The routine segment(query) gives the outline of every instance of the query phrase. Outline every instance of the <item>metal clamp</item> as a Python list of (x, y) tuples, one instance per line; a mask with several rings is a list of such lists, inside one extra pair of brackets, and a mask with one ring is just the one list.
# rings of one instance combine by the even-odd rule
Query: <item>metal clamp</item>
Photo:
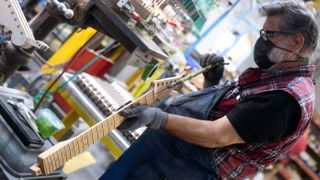
[(17, 102), (13, 100), (7, 100), (8, 103), (17, 109), (20, 115), (26, 120), (28, 124), (34, 131), (39, 132), (39, 131), (34, 121), (35, 121), (36, 118), (30, 109), (29, 109), (21, 102)]
[(46, 49), (48, 46), (43, 45), (46, 43), (37, 41), (34, 38), (33, 33), (25, 17), (17, 0), (0, 0), (0, 10), (1, 8), (0, 17), (0, 25), (4, 26), (12, 32), (11, 39), (12, 43), (16, 46), (23, 47), (21, 48), (28, 49), (34, 47), (42, 49)]

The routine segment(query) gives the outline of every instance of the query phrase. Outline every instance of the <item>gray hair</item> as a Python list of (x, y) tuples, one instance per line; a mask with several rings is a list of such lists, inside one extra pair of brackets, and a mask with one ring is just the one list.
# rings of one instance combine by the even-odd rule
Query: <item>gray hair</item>
[(277, 16), (279, 15), (281, 19), (280, 30), (285, 32), (296, 33), (300, 33), (304, 36), (305, 42), (304, 40), (303, 51), (310, 51), (314, 52), (317, 46), (318, 38), (318, 26), (316, 22), (315, 18), (311, 11), (307, 8), (304, 2), (295, 0), (287, 0), (285, 1), (279, 1), (272, 3), (268, 3), (262, 6), (260, 13), (264, 16)]

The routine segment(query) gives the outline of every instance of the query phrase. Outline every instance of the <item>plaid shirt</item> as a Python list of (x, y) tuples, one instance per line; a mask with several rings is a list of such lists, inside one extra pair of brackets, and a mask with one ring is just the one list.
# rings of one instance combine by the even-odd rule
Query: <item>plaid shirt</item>
[(251, 68), (242, 73), (237, 84), (237, 88), (227, 93), (222, 99), (216, 108), (213, 109), (209, 116), (212, 119), (217, 119), (229, 112), (236, 103), (237, 101), (235, 96), (240, 96), (240, 101), (247, 96), (275, 90), (280, 90), (285, 91), (292, 95), (299, 103), (301, 110), (301, 118), (297, 130), (292, 134), (274, 142), (268, 143), (258, 143), (252, 144), (248, 143), (244, 144), (234, 145), (212, 149), (212, 155), (218, 169), (220, 179), (243, 179), (246, 177), (264, 169), (265, 167), (282, 158), (285, 153), (288, 152), (297, 139), (303, 134), (309, 123), (314, 109), (315, 98), (314, 89), (314, 85), (312, 77), (315, 67), (311, 65), (309, 66), (301, 67), (284, 71), (270, 72), (256, 68)]

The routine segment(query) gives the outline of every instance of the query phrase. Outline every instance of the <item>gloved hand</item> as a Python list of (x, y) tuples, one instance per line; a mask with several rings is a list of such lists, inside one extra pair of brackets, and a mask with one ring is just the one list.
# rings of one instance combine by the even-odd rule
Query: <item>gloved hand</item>
[(120, 111), (120, 115), (127, 119), (117, 128), (120, 130), (131, 130), (131, 131), (139, 128), (143, 126), (146, 126), (154, 129), (158, 129), (165, 126), (165, 125), (167, 121), (168, 114), (167, 113), (162, 111), (161, 109), (153, 107), (149, 107), (145, 105), (140, 105), (131, 109), (127, 109)]
[(224, 69), (224, 58), (215, 54), (207, 54), (200, 59), (200, 65), (203, 67), (205, 67), (209, 65), (213, 65), (213, 67), (209, 70), (203, 73), (204, 76), (206, 81), (211, 85), (215, 85), (218, 84), (223, 75)]

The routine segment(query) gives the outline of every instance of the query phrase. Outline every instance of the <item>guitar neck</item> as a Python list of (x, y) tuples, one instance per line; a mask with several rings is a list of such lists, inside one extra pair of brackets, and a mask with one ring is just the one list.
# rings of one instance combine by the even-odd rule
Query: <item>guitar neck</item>
[(125, 108), (129, 108), (136, 104), (142, 104), (151, 105), (155, 102), (154, 93), (153, 89), (142, 96), (133, 102), (123, 108), (117, 112), (111, 115), (102, 121), (96, 124), (90, 128), (83, 132), (77, 136), (71, 139), (64, 141), (58, 143), (51, 148), (38, 155), (37, 163), (30, 168), (35, 175), (43, 174), (48, 175), (58, 168), (65, 164), (69, 160), (75, 156), (81, 153), (88, 147), (96, 142), (100, 139), (105, 136), (114, 129), (116, 128), (123, 122), (124, 118), (120, 116), (118, 112)]
[(63, 165), (69, 160), (81, 153), (88, 147), (96, 142), (103, 137), (116, 128), (123, 122), (124, 118), (119, 115), (120, 111), (126, 108), (129, 108), (137, 104), (145, 104), (150, 106), (154, 104), (156, 100), (165, 95), (170, 91), (166, 89), (169, 83), (175, 82), (180, 78), (176, 77), (177, 78), (170, 78), (153, 82), (153, 88), (142, 96), (137, 99), (133, 102), (114, 113), (102, 121), (96, 124), (79, 135), (75, 137), (65, 141), (60, 142), (55, 145), (49, 149), (40, 154), (37, 159), (37, 163), (30, 167), (31, 171), (37, 176), (43, 174), (48, 175)]

